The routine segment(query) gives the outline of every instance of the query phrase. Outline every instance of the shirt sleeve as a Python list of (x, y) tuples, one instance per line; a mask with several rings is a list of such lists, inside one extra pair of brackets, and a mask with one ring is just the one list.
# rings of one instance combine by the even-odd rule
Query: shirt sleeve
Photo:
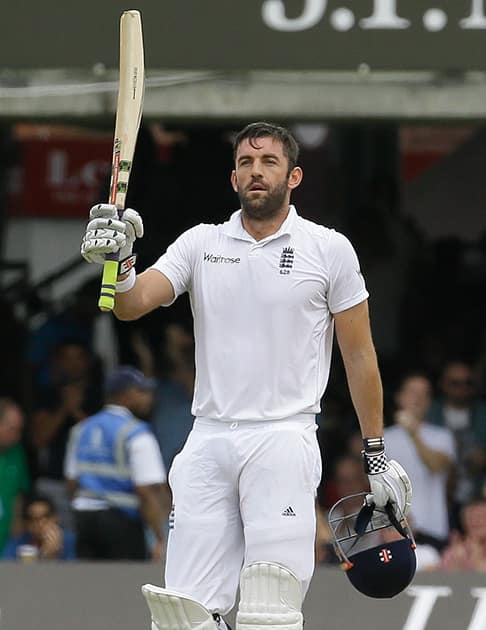
[(335, 313), (343, 311), (356, 305), (367, 299), (369, 294), (366, 289), (364, 279), (360, 269), (360, 265), (355, 251), (349, 240), (342, 234), (333, 231), (330, 241), (328, 258), (329, 270), (329, 280), (328, 301), (330, 312)]
[(166, 276), (174, 288), (175, 299), (180, 295), (189, 290), (191, 283), (196, 249), (196, 245), (198, 241), (198, 235), (201, 231), (202, 225), (198, 225), (188, 230), (181, 235), (169, 246), (167, 250), (151, 267)]
[(137, 486), (156, 484), (162, 484), (166, 482), (166, 471), (159, 446), (154, 435), (148, 431), (134, 436), (127, 444), (129, 464), (133, 483)]
[(455, 440), (453, 434), (449, 429), (443, 428), (443, 430), (434, 440), (434, 442), (429, 444), (429, 447), (442, 453), (448, 456), (452, 462), (455, 462), (457, 458), (456, 455), (456, 449)]

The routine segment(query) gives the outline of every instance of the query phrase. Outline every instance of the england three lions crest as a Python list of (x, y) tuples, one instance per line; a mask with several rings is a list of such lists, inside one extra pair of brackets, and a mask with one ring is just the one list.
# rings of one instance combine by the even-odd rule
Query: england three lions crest
[(294, 261), (294, 248), (288, 247), (284, 247), (280, 256), (279, 271), (281, 275), (289, 275), (293, 267)]

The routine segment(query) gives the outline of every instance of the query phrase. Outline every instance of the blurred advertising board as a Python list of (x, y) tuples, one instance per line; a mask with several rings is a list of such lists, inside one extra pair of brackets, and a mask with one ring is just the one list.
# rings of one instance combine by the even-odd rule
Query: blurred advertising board
[[(270, 0), (232, 1), (224, 0), (139, 0), (136, 6), (143, 14), (147, 67), (152, 69), (263, 70), (356, 70), (362, 63), (374, 70), (436, 70), (459, 71), (484, 69), (484, 37), (486, 29), (486, 0), (346, 0)], [(9, 26), (1, 33), (0, 52), (2, 67), (16, 69), (65, 68), (90, 69), (97, 63), (114, 69), (118, 62), (118, 17), (128, 6), (120, 0), (59, 4), (58, 0), (45, 0), (41, 3), (31, 1), (6, 4), (2, 12), (3, 23)]]
[[(55, 630), (67, 628), (71, 630), (131, 630), (150, 627), (149, 612), (140, 590), (141, 585), (148, 582), (160, 585), (162, 578), (162, 567), (157, 563), (138, 563), (40, 562), (13, 564), (4, 562), (0, 574), (0, 626), (2, 630)], [(353, 589), (344, 574), (337, 568), (318, 567), (303, 606), (306, 630), (340, 630), (358, 627), (362, 630), (373, 630), (384, 628), (388, 630), (483, 630), (486, 626), (486, 589), (484, 585), (484, 574), (471, 572), (418, 572), (410, 587), (394, 598), (378, 600), (365, 597)], [(234, 610), (227, 618), (233, 628)]]
[(10, 216), (19, 217), (86, 217), (88, 208), (100, 198), (100, 194), (109, 172), (112, 146), (112, 138), (111, 134), (55, 125), (36, 125), (22, 124), (16, 126), (14, 131), (17, 157), (16, 164), (10, 175), (10, 189), (8, 211)]

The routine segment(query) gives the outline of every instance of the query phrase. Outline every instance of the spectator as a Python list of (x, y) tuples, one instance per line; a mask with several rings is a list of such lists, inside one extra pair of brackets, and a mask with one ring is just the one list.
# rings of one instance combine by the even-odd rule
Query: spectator
[(30, 336), (27, 350), (28, 360), (31, 365), (34, 389), (48, 388), (50, 383), (50, 360), (56, 349), (66, 342), (73, 341), (92, 352), (95, 340), (95, 324), (100, 314), (97, 304), (99, 289), (99, 277), (97, 275), (82, 282), (75, 292), (65, 300), (63, 309), (59, 312), (52, 315), (37, 329)]
[(430, 544), (440, 551), (448, 540), (449, 530), (447, 500), (447, 474), (455, 460), (455, 448), (453, 435), (447, 428), (432, 425), (424, 421), (431, 403), (431, 384), (427, 376), (417, 373), (406, 376), (402, 381), (395, 396), (397, 408), (394, 417), (395, 425), (385, 429), (385, 441), (387, 445), (387, 454), (390, 459), (398, 459), (409, 474), (413, 489), (413, 497), (410, 512), (410, 518), (414, 525), (416, 539), (418, 544)]
[(23, 494), (28, 492), (30, 483), (26, 455), (21, 443), (21, 439), (24, 422), (23, 414), (14, 401), (6, 398), (0, 398), (0, 555), (10, 535), (14, 535), (18, 532), (20, 524), (21, 499)]
[(89, 415), (99, 410), (101, 404), (100, 377), (94, 368), (94, 359), (86, 347), (77, 341), (66, 341), (55, 349), (51, 365), (51, 382), (49, 390), (43, 393), (32, 416), (30, 440), (38, 453), (36, 489), (52, 499), (60, 516), (62, 526), (72, 529), (72, 518), (69, 498), (66, 491), (63, 468), (66, 446), (70, 429)]
[(74, 498), (73, 503), (76, 527), (78, 557), (85, 559), (125, 560), (143, 560), (147, 558), (145, 527), (149, 528), (157, 540), (151, 553), (154, 559), (160, 559), (163, 548), (162, 524), (163, 518), (163, 496), (166, 477), (164, 465), (158, 445), (147, 423), (141, 421), (135, 416), (145, 416), (149, 413), (153, 398), (153, 382), (136, 369), (128, 366), (123, 366), (111, 373), (106, 384), (106, 406), (99, 412), (83, 421), (72, 430), (65, 465), (65, 472)]
[[(357, 457), (354, 454), (350, 453), (342, 456), (336, 462), (332, 479), (334, 486), (335, 496), (333, 502), (339, 499), (366, 491), (370, 492), (367, 475), (365, 474), (361, 456)], [(363, 502), (362, 497), (357, 497), (356, 501), (347, 503), (346, 508), (351, 513), (359, 510)]]
[(456, 531), (453, 532), (449, 544), (443, 552), (442, 561), (442, 568), (449, 570), (471, 570), (475, 571), (486, 572), (486, 500), (482, 498), (472, 500), (461, 509), (461, 521), (463, 532), (462, 536)]
[(20, 557), (23, 544), (33, 546), (37, 551), (37, 557), (41, 559), (72, 560), (76, 558), (75, 551), (75, 540), (73, 532), (61, 529), (54, 504), (49, 497), (39, 494), (34, 494), (25, 499), (22, 513), (24, 526), (23, 531), (20, 535), (13, 537), (8, 541), (3, 553), (3, 559), (15, 559)]
[(163, 455), (164, 461), (169, 468), (176, 454), (181, 450), (192, 427), (194, 418), (191, 412), (191, 406), (194, 387), (195, 368), (194, 359), (194, 338), (180, 324), (172, 323), (166, 327), (164, 352), (166, 360), (166, 370), (157, 377), (156, 401), (152, 417), (153, 427)]
[(470, 365), (462, 361), (451, 361), (444, 366), (439, 383), (441, 397), (434, 401), (428, 414), (428, 420), (436, 425), (447, 427), (453, 432), (455, 438), (458, 457), (457, 473), (454, 480), (454, 501), (459, 505), (466, 502), (480, 492), (486, 478), (486, 403), (478, 397), (473, 371)]
[[(335, 500), (364, 492), (369, 490), (368, 480), (363, 467), (361, 457), (358, 458), (353, 455), (345, 455), (337, 460), (335, 467), (333, 476), (331, 481), (334, 487), (335, 493)], [(338, 561), (331, 544), (331, 535), (327, 520), (322, 510), (318, 507), (317, 518), (318, 525), (317, 532), (317, 560), (322, 563), (334, 563)], [(346, 511), (335, 515), (343, 516), (347, 516), (359, 511), (363, 504), (363, 496), (359, 496), (342, 504)]]

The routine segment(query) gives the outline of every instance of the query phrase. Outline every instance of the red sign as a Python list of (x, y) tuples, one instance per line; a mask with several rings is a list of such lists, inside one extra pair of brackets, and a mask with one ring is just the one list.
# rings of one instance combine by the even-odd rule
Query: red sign
[(109, 134), (79, 133), (75, 134), (69, 133), (63, 134), (57, 130), (53, 133), (18, 140), (20, 148), (20, 161), (12, 177), (9, 210), (10, 216), (51, 217), (86, 217), (89, 209), (96, 202), (103, 201), (100, 196), (110, 168), (112, 148), (112, 138)]
[(402, 126), (400, 132), (401, 156), (401, 163), (402, 179), (406, 182), (412, 181), (440, 161), (449, 155), (471, 137), (474, 132), (474, 126), (466, 126), (450, 127), (442, 126), (432, 127)]

